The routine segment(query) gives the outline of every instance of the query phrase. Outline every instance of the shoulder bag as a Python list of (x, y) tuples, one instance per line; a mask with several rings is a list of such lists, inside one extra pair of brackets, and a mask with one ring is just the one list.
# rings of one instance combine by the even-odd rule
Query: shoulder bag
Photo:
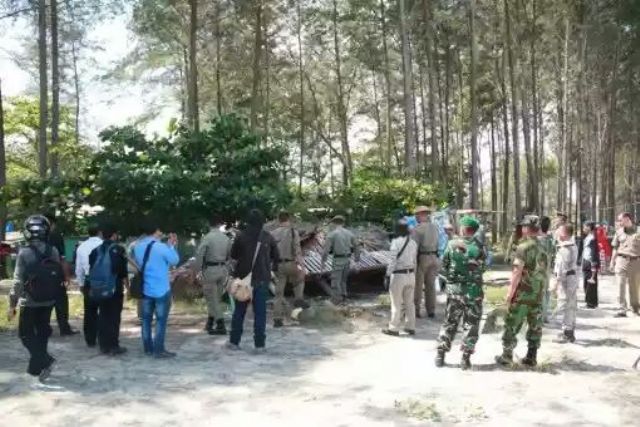
[(241, 279), (237, 278), (231, 280), (227, 286), (227, 293), (239, 302), (247, 302), (251, 300), (253, 295), (253, 289), (251, 284), (252, 278), (252, 274), (255, 263), (262, 244), (259, 237), (252, 261), (251, 269), (248, 275)]
[(129, 294), (131, 298), (138, 299), (142, 299), (144, 296), (144, 273), (150, 254), (152, 247), (155, 243), (155, 241), (151, 241), (145, 250), (143, 258), (142, 266), (139, 268), (135, 262), (133, 264), (136, 268), (137, 271), (132, 278), (129, 290)]

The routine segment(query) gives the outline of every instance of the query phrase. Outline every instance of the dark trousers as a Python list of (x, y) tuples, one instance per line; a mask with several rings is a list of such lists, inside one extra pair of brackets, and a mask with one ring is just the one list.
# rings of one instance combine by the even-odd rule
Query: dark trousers
[(20, 309), (18, 333), (21, 340), (25, 348), (29, 351), (30, 357), (27, 371), (30, 375), (37, 376), (41, 373), (43, 369), (47, 368), (52, 364), (55, 359), (49, 354), (47, 349), (49, 338), (52, 332), (50, 324), (52, 306), (46, 307), (23, 307)]
[(264, 282), (253, 286), (253, 297), (251, 301), (245, 302), (235, 301), (235, 310), (233, 311), (230, 339), (231, 344), (239, 345), (242, 337), (244, 320), (248, 306), (252, 303), (254, 314), (254, 343), (256, 348), (261, 348), (265, 347), (266, 337), (266, 317), (267, 313), (266, 304), (269, 292), (268, 287), (268, 283)]
[(62, 286), (61, 292), (56, 300), (55, 305), (55, 310), (57, 322), (60, 330), (61, 334), (67, 333), (71, 331), (71, 328), (69, 322), (69, 304), (67, 291), (66, 286)]
[[(597, 272), (591, 272), (591, 264), (587, 261), (583, 261), (583, 283), (585, 295), (585, 300), (587, 307), (594, 308), (598, 306), (598, 276)], [(588, 282), (593, 278), (593, 283)]]
[(121, 319), (121, 315), (123, 307), (123, 295), (117, 293), (113, 297), (103, 300), (98, 303), (98, 308), (97, 335), (100, 349), (104, 354), (119, 347), (119, 338)]
[(83, 331), (85, 340), (88, 346), (92, 347), (96, 345), (98, 329), (98, 312), (99, 304), (95, 301), (89, 298), (88, 287), (86, 286), (82, 288), (84, 304), (84, 308)]

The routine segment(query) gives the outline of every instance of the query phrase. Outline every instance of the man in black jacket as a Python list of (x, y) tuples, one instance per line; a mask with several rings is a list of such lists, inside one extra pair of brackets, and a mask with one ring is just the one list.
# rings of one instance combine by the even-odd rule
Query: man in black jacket
[(111, 261), (112, 272), (116, 278), (116, 286), (115, 293), (112, 297), (104, 299), (98, 301), (98, 314), (97, 329), (98, 343), (102, 354), (116, 356), (125, 353), (127, 350), (119, 345), (119, 336), (121, 320), (121, 315), (123, 308), (123, 299), (125, 283), (128, 279), (127, 260), (125, 248), (117, 243), (118, 239), (118, 234), (116, 229), (110, 224), (105, 224), (102, 228), (104, 239), (103, 243), (92, 251), (89, 257), (90, 271), (89, 279), (87, 285), (87, 292), (90, 292), (91, 280), (91, 271), (94, 267), (101, 252), (108, 251)]
[(595, 309), (598, 305), (598, 272), (600, 265), (600, 257), (596, 235), (596, 223), (592, 221), (587, 221), (583, 227), (583, 235), (584, 233), (582, 256), (582, 266), (584, 285), (586, 308)]
[(236, 300), (232, 321), (232, 328), (228, 348), (238, 350), (243, 330), (243, 324), (248, 304), (252, 303), (254, 314), (254, 342), (257, 354), (264, 352), (266, 340), (266, 318), (267, 314), (266, 303), (269, 292), (269, 286), (272, 271), (276, 271), (279, 261), (279, 255), (276, 241), (271, 235), (263, 230), (264, 216), (261, 211), (254, 209), (249, 214), (247, 221), (247, 227), (235, 240), (232, 245), (230, 257), (237, 262), (233, 275), (236, 278), (244, 278), (251, 273), (251, 284), (253, 288), (253, 297), (251, 301), (242, 302)]

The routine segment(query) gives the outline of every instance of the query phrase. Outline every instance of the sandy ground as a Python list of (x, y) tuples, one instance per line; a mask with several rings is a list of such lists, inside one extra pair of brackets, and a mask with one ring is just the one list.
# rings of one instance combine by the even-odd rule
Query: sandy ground
[[(59, 361), (48, 387), (40, 387), (24, 373), (27, 355), (14, 334), (0, 334), (0, 424), (16, 426), (120, 425), (317, 426), (418, 426), (436, 424), (501, 425), (575, 425), (637, 426), (640, 422), (640, 372), (630, 367), (640, 352), (640, 317), (613, 319), (615, 294), (611, 276), (601, 281), (601, 308), (591, 312), (580, 308), (576, 344), (561, 345), (552, 343), (559, 325), (553, 323), (545, 331), (538, 370), (502, 370), (492, 360), (500, 351), (500, 333), (481, 335), (472, 372), (462, 372), (458, 366), (460, 353), (456, 350), (449, 354), (447, 368), (434, 368), (435, 339), (440, 323), (421, 319), (416, 338), (391, 338), (378, 333), (386, 320), (381, 314), (361, 316), (338, 327), (314, 329), (296, 326), (278, 330), (268, 329), (268, 354), (253, 356), (251, 335), (245, 335), (242, 352), (234, 353), (224, 349), (225, 338), (204, 336), (200, 319), (186, 316), (172, 317), (167, 346), (180, 354), (174, 361), (148, 359), (141, 354), (138, 329), (127, 312), (122, 342), (131, 352), (119, 359), (100, 356), (83, 345), (82, 337), (52, 339), (51, 352)], [(522, 340), (516, 352), (522, 357), (527, 347)]]

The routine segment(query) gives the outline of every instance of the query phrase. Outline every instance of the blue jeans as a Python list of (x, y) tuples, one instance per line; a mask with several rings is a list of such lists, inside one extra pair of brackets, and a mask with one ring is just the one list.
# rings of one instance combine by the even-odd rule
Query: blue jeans
[[(143, 346), (145, 354), (159, 354), (165, 351), (165, 338), (169, 314), (171, 306), (171, 290), (163, 296), (158, 298), (154, 298), (145, 296), (142, 300), (142, 336)], [(156, 325), (155, 336), (152, 338), (152, 324), (154, 313), (156, 318)]]
[(267, 316), (266, 304), (269, 292), (267, 281), (253, 285), (253, 297), (251, 301), (245, 302), (235, 301), (235, 307), (232, 318), (230, 341), (232, 344), (239, 345), (243, 331), (243, 323), (249, 303), (253, 305), (254, 317), (254, 343), (256, 348), (261, 348), (265, 347), (266, 335), (266, 314)]

